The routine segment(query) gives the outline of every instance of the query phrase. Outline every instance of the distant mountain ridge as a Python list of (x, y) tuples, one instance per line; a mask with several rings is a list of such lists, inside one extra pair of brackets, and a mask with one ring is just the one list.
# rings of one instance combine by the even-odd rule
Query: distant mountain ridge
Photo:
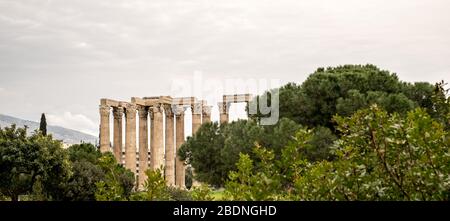
[[(94, 136), (81, 132), (74, 130), (56, 126), (47, 125), (47, 130), (48, 134), (52, 134), (53, 138), (58, 140), (62, 140), (65, 144), (78, 144), (82, 142), (95, 144), (98, 142), (98, 138)], [(28, 126), (28, 133), (30, 134), (34, 132), (35, 130), (39, 128), (39, 123), (33, 121), (25, 120), (18, 118), (1, 114), (0, 115), (0, 127), (5, 127), (10, 125), (15, 124), (20, 127)]]

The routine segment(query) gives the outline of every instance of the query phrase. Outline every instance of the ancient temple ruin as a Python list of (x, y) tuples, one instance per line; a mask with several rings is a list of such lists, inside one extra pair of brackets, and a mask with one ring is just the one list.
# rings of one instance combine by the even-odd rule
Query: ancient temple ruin
[[(100, 152), (106, 152), (111, 151), (114, 155), (118, 162), (135, 173), (138, 187), (142, 187), (146, 179), (145, 171), (149, 168), (153, 169), (164, 168), (164, 175), (168, 185), (185, 188), (185, 164), (177, 157), (176, 153), (185, 140), (184, 125), (185, 110), (190, 107), (192, 114), (192, 131), (193, 135), (203, 123), (211, 122), (211, 112), (212, 106), (207, 105), (207, 102), (193, 97), (173, 98), (169, 96), (160, 96), (158, 97), (131, 98), (131, 102), (119, 101), (108, 99), (101, 99), (100, 104)], [(224, 95), (222, 102), (218, 103), (220, 115), (220, 124), (229, 122), (229, 109), (231, 103), (249, 102), (253, 97), (249, 94), (241, 94), (239, 95)], [(112, 112), (113, 118), (113, 134), (112, 145), (110, 138), (110, 116)], [(122, 148), (123, 142), (123, 124), (125, 124), (125, 146)], [(139, 122), (139, 127), (136, 133), (137, 119)], [(139, 145), (139, 150), (137, 150), (137, 141)]]

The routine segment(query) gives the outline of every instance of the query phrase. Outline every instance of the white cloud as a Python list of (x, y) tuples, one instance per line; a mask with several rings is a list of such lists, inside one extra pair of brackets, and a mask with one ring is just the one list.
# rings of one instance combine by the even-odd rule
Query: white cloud
[(47, 114), (46, 116), (48, 124), (51, 125), (64, 127), (70, 129), (76, 130), (96, 136), (97, 133), (98, 135), (98, 127), (96, 123), (87, 117), (81, 114), (74, 114), (70, 112), (65, 112), (62, 114)]

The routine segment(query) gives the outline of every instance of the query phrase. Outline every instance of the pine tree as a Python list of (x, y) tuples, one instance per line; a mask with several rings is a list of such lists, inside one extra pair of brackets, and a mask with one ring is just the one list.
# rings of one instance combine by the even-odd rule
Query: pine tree
[(47, 136), (47, 127), (46, 118), (44, 113), (42, 113), (40, 123), (40, 129), (39, 129), (44, 136)]

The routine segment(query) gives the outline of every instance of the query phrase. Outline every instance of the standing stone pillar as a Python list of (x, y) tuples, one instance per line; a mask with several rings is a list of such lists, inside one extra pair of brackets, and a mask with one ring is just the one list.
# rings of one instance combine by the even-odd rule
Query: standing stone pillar
[(125, 154), (125, 168), (129, 169), (134, 173), (136, 173), (136, 106), (134, 105), (129, 104), (126, 108), (126, 133)]
[[(201, 119), (202, 115), (202, 104), (200, 103), (196, 103), (192, 105), (191, 104), (192, 114), (192, 137), (197, 132), (200, 127), (202, 123)], [(194, 178), (192, 180), (192, 185), (193, 187), (197, 187), (201, 185), (198, 181), (194, 179), (195, 177), (195, 171), (193, 167), (192, 169), (192, 173)]]
[(202, 122), (203, 124), (208, 123), (212, 122), (211, 121), (211, 111), (212, 107), (210, 106), (203, 106), (202, 109)]
[(165, 151), (166, 149), (165, 156), (165, 177), (166, 181), (169, 186), (174, 186), (175, 184), (175, 157), (174, 134), (174, 113), (173, 113), (171, 105), (165, 105), (164, 107), (166, 118), (165, 117), (166, 122), (165, 135)]
[(123, 146), (122, 137), (122, 130), (123, 126), (122, 124), (123, 120), (124, 108), (122, 107), (114, 107), (113, 109), (114, 123), (114, 130), (113, 137), (114, 135), (113, 142), (113, 152), (116, 159), (119, 164), (122, 164), (122, 144)]
[(155, 147), (154, 136), (155, 136), (155, 132), (154, 128), (155, 122), (154, 118), (153, 107), (149, 107), (149, 111), (150, 123), (150, 158), (150, 168), (153, 169), (153, 161), (154, 155), (153, 157)]
[(151, 107), (153, 117), (152, 124), (151, 149), (151, 167), (153, 170), (160, 169), (163, 165), (164, 161), (164, 150), (163, 123), (163, 116), (161, 104), (157, 104)]
[(177, 153), (181, 146), (184, 142), (185, 137), (184, 132), (184, 108), (180, 106), (176, 106), (176, 109), (174, 110), (176, 118), (176, 162), (175, 167), (176, 165), (175, 180), (176, 186), (180, 188), (185, 188), (185, 167), (184, 163), (180, 158)]
[(226, 102), (219, 102), (218, 105), (219, 103), (220, 120), (220, 124), (228, 123), (229, 119), (229, 110), (230, 104)]
[(138, 108), (139, 116), (139, 169), (138, 188), (142, 188), (147, 178), (145, 172), (148, 168), (148, 109), (145, 107), (141, 106)]
[(100, 151), (103, 153), (110, 151), (110, 124), (109, 120), (110, 116), (110, 107), (105, 105), (100, 105), (99, 112), (100, 110)]

